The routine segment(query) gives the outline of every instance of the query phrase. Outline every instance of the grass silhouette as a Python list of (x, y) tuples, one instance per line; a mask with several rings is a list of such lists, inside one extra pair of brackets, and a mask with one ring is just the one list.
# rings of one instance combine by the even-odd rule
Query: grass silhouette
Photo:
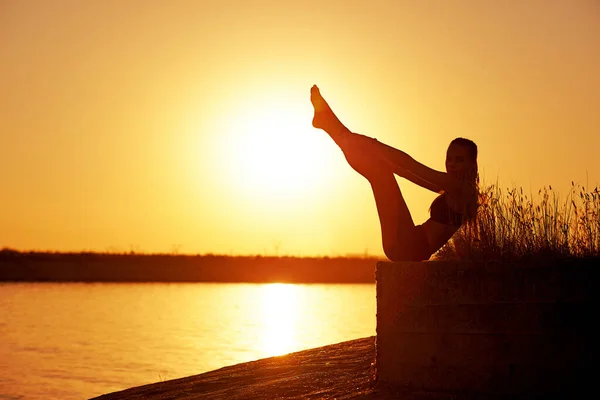
[(434, 260), (494, 260), (507, 261), (535, 259), (576, 258), (600, 258), (600, 191), (598, 187), (588, 190), (583, 186), (571, 182), (571, 189), (565, 199), (561, 199), (557, 191), (550, 186), (541, 188), (536, 196), (524, 194), (523, 189), (514, 187), (502, 190), (497, 184), (486, 186), (481, 190), (479, 213), (475, 222), (465, 225), (454, 235), (452, 239), (435, 254)]

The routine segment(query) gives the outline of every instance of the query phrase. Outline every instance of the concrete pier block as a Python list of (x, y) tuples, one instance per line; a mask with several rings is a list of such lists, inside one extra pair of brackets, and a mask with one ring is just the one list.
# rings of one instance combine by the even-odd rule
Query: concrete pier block
[(377, 264), (376, 279), (377, 303), (377, 378), (379, 383), (410, 391), (427, 391), (527, 398), (558, 394), (571, 396), (592, 389), (593, 376), (600, 358), (598, 311), (600, 267), (597, 260), (570, 260), (534, 264), (468, 263), (434, 261), (397, 263), (381, 262)]

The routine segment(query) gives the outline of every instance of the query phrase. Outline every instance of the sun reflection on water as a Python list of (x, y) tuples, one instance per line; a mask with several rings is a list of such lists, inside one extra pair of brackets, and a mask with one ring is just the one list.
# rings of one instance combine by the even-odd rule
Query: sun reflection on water
[(262, 323), (260, 349), (265, 357), (285, 354), (293, 351), (297, 348), (298, 344), (296, 339), (298, 316), (300, 304), (299, 299), (299, 287), (293, 284), (286, 284), (276, 283), (267, 285), (261, 288), (262, 306)]

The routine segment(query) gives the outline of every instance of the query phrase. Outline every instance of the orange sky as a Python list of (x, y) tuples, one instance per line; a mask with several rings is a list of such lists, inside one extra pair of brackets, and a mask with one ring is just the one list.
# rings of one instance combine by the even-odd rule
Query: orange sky
[[(572, 179), (593, 187), (600, 179), (597, 153), (600, 145), (600, 8), (595, 0), (563, 1), (334, 1), (228, 0), (168, 1), (128, 0), (51, 1), (5, 0), (0, 5), (0, 245), (22, 250), (179, 252), (191, 253), (309, 255), (382, 254), (378, 220), (369, 185), (347, 166), (340, 152), (324, 133), (311, 128), (310, 86), (316, 83), (347, 127), (405, 150), (417, 160), (443, 170), (445, 149), (452, 138), (462, 135), (478, 142), (483, 180), (535, 191), (548, 183), (566, 193)], [(425, 220), (433, 194), (398, 179), (417, 224)]]

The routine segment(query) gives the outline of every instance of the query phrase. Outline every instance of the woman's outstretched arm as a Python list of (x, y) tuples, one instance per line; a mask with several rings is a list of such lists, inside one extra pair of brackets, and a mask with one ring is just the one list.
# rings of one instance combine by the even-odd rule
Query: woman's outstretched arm
[(419, 177), (408, 170), (401, 167), (397, 167), (393, 170), (395, 174), (404, 178), (415, 184), (438, 194), (444, 190), (442, 188), (431, 183)]
[[(461, 184), (456, 178), (445, 172), (435, 170), (417, 161), (407, 153), (373, 139), (372, 143), (374, 152), (392, 166), (394, 172), (401, 176), (403, 169), (407, 171), (407, 176), (412, 176), (419, 181), (414, 183), (416, 183), (435, 192), (439, 192), (440, 190), (451, 191), (462, 188)], [(418, 182), (427, 182), (429, 186), (422, 185)], [(413, 180), (407, 177), (408, 180)]]

